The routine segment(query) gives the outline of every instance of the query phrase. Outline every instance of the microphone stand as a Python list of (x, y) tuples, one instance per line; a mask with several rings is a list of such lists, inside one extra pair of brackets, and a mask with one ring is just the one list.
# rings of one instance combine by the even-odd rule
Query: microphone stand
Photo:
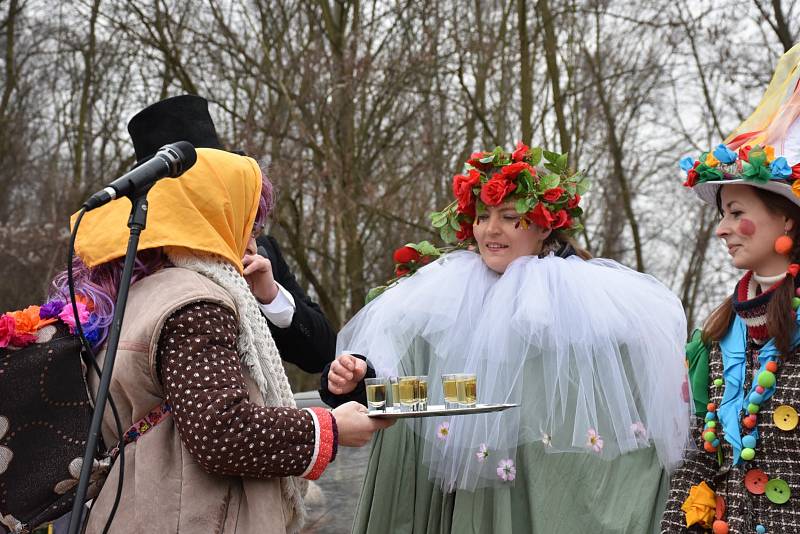
[(96, 447), (109, 390), (111, 377), (115, 361), (124, 314), (137, 251), (140, 234), (145, 229), (148, 206), (147, 194), (151, 186), (129, 196), (132, 206), (128, 224), (130, 235), (121, 278), (115, 305), (114, 315), (108, 338), (104, 363), (95, 400), (93, 414), (89, 430), (78, 487), (73, 503), (69, 526), (69, 534), (78, 534), (83, 513), (83, 506), (85, 501), (94, 460)]

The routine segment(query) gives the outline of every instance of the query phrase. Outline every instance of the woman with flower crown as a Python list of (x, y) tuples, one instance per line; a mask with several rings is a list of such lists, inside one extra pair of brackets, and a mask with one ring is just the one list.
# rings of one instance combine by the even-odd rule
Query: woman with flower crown
[(797, 327), (798, 291), (800, 264), (800, 124), (798, 120), (800, 44), (784, 55), (758, 109), (727, 140), (698, 159), (684, 158), (680, 165), (687, 173), (685, 185), (719, 212), (720, 220), (715, 234), (726, 243), (733, 266), (744, 272), (730, 296), (713, 311), (686, 349), (696, 413), (692, 426), (695, 444), (685, 451), (683, 465), (673, 474), (668, 502), (661, 525), (662, 533), (704, 532), (710, 529), (715, 533), (800, 533), (800, 435), (797, 428), (800, 405), (800, 331)]
[[(679, 300), (654, 278), (578, 250), (569, 236), (580, 229), (581, 197), (589, 185), (584, 177), (567, 169), (567, 156), (519, 144), (512, 154), (499, 149), (474, 154), (453, 182), (454, 202), (431, 218), (445, 240), (459, 240), (463, 249), (442, 255), (429, 243), (408, 246), (395, 252), (399, 280), (387, 287), (345, 326), (338, 339), (339, 356), (322, 379), (322, 397), (333, 406), (352, 398), (363, 400), (363, 376), (427, 375), (430, 402), (442, 402), (441, 374), (476, 373), (479, 403), (516, 403), (521, 406), (501, 412), (465, 416), (411, 419), (379, 434), (374, 442), (353, 530), (357, 533), (651, 533), (657, 527), (666, 494), (666, 471), (680, 459), (689, 415), (684, 358), (685, 319)], [(462, 250), (474, 242), (475, 250)]]

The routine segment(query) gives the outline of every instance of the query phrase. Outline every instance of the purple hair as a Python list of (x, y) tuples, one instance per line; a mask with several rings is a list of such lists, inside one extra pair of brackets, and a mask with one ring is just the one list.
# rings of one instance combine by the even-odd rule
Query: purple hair
[[(92, 332), (92, 336), (86, 336), (97, 350), (105, 341), (113, 319), (115, 303), (124, 263), (124, 258), (120, 258), (104, 263), (91, 269), (76, 255), (73, 260), (73, 274), (76, 297), (82, 297), (92, 302), (94, 307), (87, 324), (82, 325), (85, 332)], [(162, 248), (157, 248), (138, 251), (132, 275), (131, 284), (171, 265)], [(262, 188), (253, 229), (262, 229), (274, 205), (273, 187), (262, 168)], [(63, 270), (53, 278), (50, 301), (63, 301), (68, 303), (70, 299), (67, 270)]]
[(261, 171), (262, 185), (258, 208), (254, 223), (254, 229), (260, 230), (265, 226), (267, 218), (274, 208), (275, 200), (273, 185), (267, 176), (266, 164), (262, 162), (258, 162)]

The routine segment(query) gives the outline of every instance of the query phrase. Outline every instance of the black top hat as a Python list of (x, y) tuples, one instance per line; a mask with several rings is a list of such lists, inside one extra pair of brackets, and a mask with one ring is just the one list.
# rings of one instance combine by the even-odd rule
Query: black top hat
[(133, 142), (138, 165), (154, 156), (161, 147), (167, 144), (179, 141), (188, 141), (196, 148), (211, 148), (224, 150), (208, 110), (208, 101), (204, 98), (194, 95), (182, 95), (162, 100), (147, 107), (132, 117), (127, 127)]

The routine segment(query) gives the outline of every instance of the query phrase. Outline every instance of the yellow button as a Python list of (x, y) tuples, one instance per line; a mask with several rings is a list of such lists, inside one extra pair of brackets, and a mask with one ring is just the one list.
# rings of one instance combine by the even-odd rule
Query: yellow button
[(798, 424), (798, 413), (792, 406), (786, 405), (781, 405), (774, 410), (773, 417), (775, 425), (780, 429), (786, 431), (790, 431), (796, 428)]

